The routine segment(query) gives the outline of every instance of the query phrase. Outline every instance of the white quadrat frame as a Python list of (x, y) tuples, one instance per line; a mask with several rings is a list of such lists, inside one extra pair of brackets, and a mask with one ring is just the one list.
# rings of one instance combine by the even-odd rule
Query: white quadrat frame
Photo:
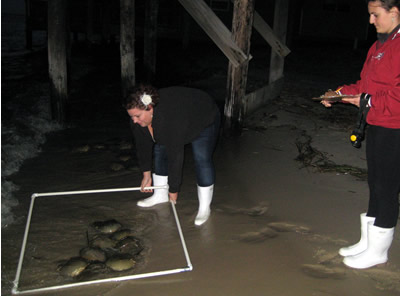
[[(175, 206), (174, 202), (170, 202), (174, 215), (180, 239), (187, 264), (186, 267), (160, 271), (125, 276), (103, 279), (81, 282), (60, 285), (20, 291), (19, 288), (19, 283), (22, 267), (29, 231), (33, 209), (36, 197), (51, 196), (74, 195), (81, 194), (108, 193), (113, 192), (136, 191), (140, 190), (140, 187), (133, 187), (129, 188), (102, 189), (96, 190), (74, 191), (59, 192), (39, 193), (34, 193), (31, 197), (31, 201), (26, 224), (16, 275), (12, 292), (15, 295), (42, 292), (75, 287), (110, 282), (117, 282), (152, 277), (172, 274), (184, 272), (193, 270), (189, 255)], [(153, 186), (151, 187), (147, 187), (144, 189), (165, 189), (169, 186)]]

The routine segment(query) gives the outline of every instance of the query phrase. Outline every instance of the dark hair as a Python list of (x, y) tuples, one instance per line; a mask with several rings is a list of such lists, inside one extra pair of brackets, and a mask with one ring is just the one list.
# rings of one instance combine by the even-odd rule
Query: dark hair
[(133, 89), (127, 97), (126, 100), (125, 104), (125, 108), (128, 110), (135, 108), (137, 108), (143, 110), (147, 110), (148, 108), (141, 100), (142, 96), (145, 94), (151, 96), (152, 100), (152, 102), (148, 105), (152, 105), (153, 107), (157, 105), (159, 101), (159, 95), (157, 89), (150, 85), (145, 85), (141, 84)]
[(380, 2), (380, 3), (382, 7), (383, 8), (388, 11), (394, 7), (397, 7), (400, 12), (400, 0), (367, 0), (367, 5), (370, 2)]

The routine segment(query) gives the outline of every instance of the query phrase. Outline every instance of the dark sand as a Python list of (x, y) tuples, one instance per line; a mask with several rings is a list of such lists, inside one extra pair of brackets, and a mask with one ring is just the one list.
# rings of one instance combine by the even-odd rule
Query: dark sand
[[(277, 295), (281, 296), (340, 295), (356, 295), (385, 296), (400, 295), (400, 235), (397, 229), (387, 264), (362, 271), (349, 269), (342, 264), (338, 249), (359, 239), (359, 214), (366, 210), (368, 190), (363, 171), (366, 167), (364, 145), (359, 151), (350, 145), (348, 137), (353, 126), (355, 110), (351, 107), (337, 106), (329, 111), (310, 99), (342, 82), (341, 69), (327, 71), (310, 67), (314, 55), (297, 55), (288, 59), (285, 87), (281, 97), (248, 118), (242, 135), (235, 139), (221, 138), (215, 156), (217, 178), (211, 216), (208, 223), (196, 228), (193, 223), (198, 206), (194, 171), (189, 148), (185, 164), (183, 186), (176, 207), (194, 270), (189, 272), (143, 279), (91, 285), (48, 292), (41, 292), (36, 295), (119, 295)], [(136, 192), (36, 198), (29, 239), (20, 282), (20, 290), (66, 284), (76, 281), (60, 276), (56, 269), (57, 262), (77, 255), (86, 242), (86, 231), (91, 222), (114, 218), (133, 231), (146, 243), (146, 250), (142, 259), (134, 270), (123, 273), (107, 273), (105, 278), (185, 267), (186, 263), (169, 203), (149, 209), (138, 209), (136, 202), (147, 195)], [(16, 209), (17, 223), (2, 230), (2, 295), (9, 295), (15, 275), (31, 194), (36, 193), (96, 189), (133, 187), (139, 185), (141, 178), (135, 163), (130, 134), (124, 115), (120, 109), (121, 120), (106, 116), (51, 135), (39, 156), (26, 162), (12, 181), (21, 187), (17, 194), (20, 204)], [(225, 75), (219, 75), (192, 84), (207, 89), (223, 101)], [(308, 48), (298, 53), (309, 53)]]

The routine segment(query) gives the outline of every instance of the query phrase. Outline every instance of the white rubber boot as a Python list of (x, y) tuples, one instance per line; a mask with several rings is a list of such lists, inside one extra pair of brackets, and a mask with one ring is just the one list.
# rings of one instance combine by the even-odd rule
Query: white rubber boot
[[(137, 205), (141, 207), (151, 207), (157, 204), (167, 202), (169, 201), (168, 189), (154, 189), (154, 191), (153, 195), (145, 199), (141, 200), (137, 202)], [(153, 175), (153, 186), (164, 186), (168, 184), (168, 176), (162, 176), (154, 174)]]
[(359, 254), (352, 256), (345, 257), (343, 261), (344, 264), (350, 267), (358, 269), (363, 269), (387, 262), (388, 258), (388, 251), (390, 247), (393, 240), (394, 232), (394, 228), (384, 228), (378, 227), (373, 225), (373, 222), (368, 222), (368, 245), (367, 249), (363, 252)]
[(213, 194), (214, 185), (212, 185), (207, 187), (203, 187), (197, 186), (198, 190), (198, 192), (199, 208), (198, 213), (195, 219), (195, 225), (199, 226), (206, 222), (208, 219), (210, 215), (211, 210), (210, 209), (210, 205), (212, 200)]
[(376, 218), (366, 216), (366, 213), (362, 213), (360, 216), (361, 228), (361, 237), (359, 242), (358, 243), (348, 247), (344, 247), (339, 250), (339, 254), (344, 257), (349, 256), (353, 256), (362, 252), (366, 250), (367, 248), (367, 238), (368, 230), (367, 232), (368, 227), (367, 226), (369, 222), (374, 222)]

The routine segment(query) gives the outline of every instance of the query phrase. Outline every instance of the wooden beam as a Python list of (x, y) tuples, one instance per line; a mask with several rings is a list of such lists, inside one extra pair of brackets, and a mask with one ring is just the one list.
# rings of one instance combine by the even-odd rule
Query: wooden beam
[(67, 0), (54, 0), (48, 2), (48, 56), (49, 68), (50, 90), (50, 94), (52, 118), (60, 123), (65, 123), (67, 118), (66, 109), (68, 95), (67, 54), (68, 35), (67, 24), (67, 15), (68, 11), (67, 6)]
[(232, 40), (231, 33), (205, 2), (206, 1), (200, 0), (178, 0), (182, 5), (220, 49), (225, 55), (233, 66), (236, 67), (248, 60), (248, 55), (246, 55), (238, 45)]
[(121, 68), (121, 79), (122, 95), (124, 99), (128, 93), (129, 89), (135, 86), (136, 81), (135, 70), (135, 51), (134, 47), (135, 41), (135, 0), (120, 0), (120, 46)]
[[(282, 57), (285, 57), (291, 52), (289, 48), (275, 35), (273, 30), (272, 29), (262, 18), (256, 11), (254, 14), (254, 21), (253, 26), (267, 42), (272, 48), (276, 53)], [(287, 25), (285, 25), (286, 29)]]
[[(283, 43), (286, 39), (287, 27), (288, 11), (289, 5), (289, 0), (275, 0), (274, 19), (274, 31), (276, 35)], [(269, 83), (273, 82), (283, 77), (284, 67), (284, 59), (281, 55), (274, 53), (276, 52), (271, 52), (270, 70), (269, 77)]]
[[(224, 111), (225, 118), (224, 125), (224, 136), (233, 136), (240, 135), (244, 118), (244, 99), (246, 90), (248, 67), (248, 61), (234, 68), (233, 63), (229, 63), (228, 71), (227, 94)], [(243, 51), (247, 55), (249, 55), (254, 11), (254, 0), (237, 0), (234, 4), (234, 8), (232, 26), (232, 37), (235, 42)]]

